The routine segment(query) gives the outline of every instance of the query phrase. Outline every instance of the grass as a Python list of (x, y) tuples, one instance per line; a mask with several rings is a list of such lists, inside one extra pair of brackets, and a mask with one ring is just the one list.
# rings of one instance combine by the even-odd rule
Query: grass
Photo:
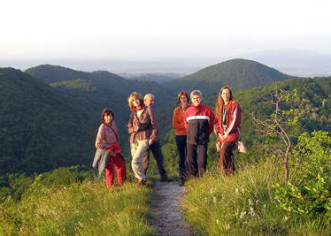
[(184, 210), (188, 221), (196, 235), (237, 235), (242, 233), (255, 235), (284, 234), (325, 235), (330, 231), (330, 224), (326, 225), (323, 219), (305, 221), (301, 218), (295, 217), (279, 210), (274, 199), (274, 184), (281, 182), (283, 175), (279, 164), (270, 160), (254, 166), (248, 166), (237, 171), (235, 175), (226, 177), (218, 175), (215, 170), (208, 173), (206, 177), (189, 181), (186, 188), (188, 192), (184, 204)]
[(105, 188), (104, 181), (97, 181), (93, 182), (89, 181), (84, 183), (77, 183), (54, 190), (50, 189), (39, 189), (33, 193), (28, 194), (18, 203), (8, 200), (1, 206), (4, 217), (0, 222), (0, 226), (1, 230), (4, 235), (14, 235), (18, 234), (27, 235), (153, 235), (154, 230), (147, 225), (147, 213), (152, 193), (150, 188), (136, 186), (134, 183), (127, 183), (122, 186), (111, 189)]

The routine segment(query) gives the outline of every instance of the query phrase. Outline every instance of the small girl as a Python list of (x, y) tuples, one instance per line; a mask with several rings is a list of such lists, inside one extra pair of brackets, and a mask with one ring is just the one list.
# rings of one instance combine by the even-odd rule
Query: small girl
[(98, 167), (99, 171), (99, 176), (105, 168), (106, 186), (109, 188), (113, 188), (114, 182), (114, 166), (116, 167), (116, 171), (118, 180), (118, 185), (122, 185), (125, 180), (126, 182), (126, 167), (124, 159), (121, 154), (121, 150), (118, 143), (118, 137), (119, 133), (114, 120), (114, 113), (108, 108), (104, 108), (101, 115), (101, 120), (102, 124), (99, 127), (95, 143), (95, 146), (97, 149), (94, 160), (92, 165), (94, 168)]

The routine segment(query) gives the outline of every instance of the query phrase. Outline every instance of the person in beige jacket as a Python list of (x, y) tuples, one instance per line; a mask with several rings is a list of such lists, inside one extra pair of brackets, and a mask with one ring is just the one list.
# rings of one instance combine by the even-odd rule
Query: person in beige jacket
[(128, 104), (131, 111), (128, 124), (128, 132), (130, 136), (130, 146), (132, 158), (132, 163), (131, 163), (134, 174), (138, 181), (138, 184), (142, 185), (146, 185), (146, 176), (143, 170), (142, 160), (144, 154), (148, 148), (157, 138), (157, 130), (156, 123), (153, 111), (148, 107), (144, 105), (143, 97), (140, 93), (132, 92), (128, 99)]

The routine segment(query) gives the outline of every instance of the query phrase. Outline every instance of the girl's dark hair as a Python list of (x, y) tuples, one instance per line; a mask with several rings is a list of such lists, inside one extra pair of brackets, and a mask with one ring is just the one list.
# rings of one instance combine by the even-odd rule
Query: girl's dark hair
[(104, 116), (107, 115), (111, 114), (114, 119), (114, 114), (112, 110), (108, 108), (104, 108), (102, 111), (101, 118), (101, 122), (104, 123), (105, 123)]

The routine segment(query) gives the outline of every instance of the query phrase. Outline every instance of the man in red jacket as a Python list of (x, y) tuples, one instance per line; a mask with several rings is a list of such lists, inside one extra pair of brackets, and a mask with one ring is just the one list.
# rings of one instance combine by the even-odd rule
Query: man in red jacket
[(184, 112), (184, 123), (187, 130), (187, 158), (188, 170), (190, 175), (196, 177), (202, 177), (206, 171), (207, 161), (207, 153), (209, 138), (210, 133), (213, 131), (214, 118), (214, 114), (211, 108), (202, 104), (202, 93), (198, 90), (193, 90), (190, 95), (190, 98), (193, 104)]

